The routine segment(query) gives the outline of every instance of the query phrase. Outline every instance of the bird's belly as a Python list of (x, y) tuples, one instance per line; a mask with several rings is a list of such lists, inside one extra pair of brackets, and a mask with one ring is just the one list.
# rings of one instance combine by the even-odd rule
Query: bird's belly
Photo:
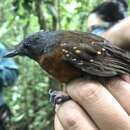
[(81, 72), (78, 72), (75, 68), (75, 71), (73, 67), (72, 69), (70, 68), (65, 68), (64, 70), (64, 68), (59, 72), (51, 74), (54, 76), (54, 77), (62, 82), (68, 82), (79, 77), (81, 77)]
[(70, 64), (62, 62), (61, 62), (57, 64), (51, 64), (48, 66), (47, 64), (47, 66), (44, 64), (43, 68), (51, 75), (56, 79), (62, 82), (65, 82), (66, 83), (72, 80), (82, 76), (83, 74), (84, 73), (80, 70), (76, 68)]

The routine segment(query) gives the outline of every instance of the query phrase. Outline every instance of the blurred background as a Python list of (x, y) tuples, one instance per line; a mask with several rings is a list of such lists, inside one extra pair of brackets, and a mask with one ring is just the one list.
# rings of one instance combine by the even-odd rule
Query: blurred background
[[(91, 9), (103, 0), (43, 0), (0, 0), (0, 42), (4, 43), (5, 46), (9, 49), (13, 48), (16, 45), (26, 36), (40, 30), (74, 30), (87, 31), (86, 20), (89, 13)], [(4, 89), (4, 93), (6, 100), (10, 107), (13, 113), (12, 123), (10, 129), (11, 130), (53, 130), (53, 118), (54, 114), (52, 105), (48, 102), (48, 92), (49, 88), (60, 89), (60, 84), (56, 81), (51, 78), (44, 72), (42, 70), (37, 63), (27, 58), (16, 57), (15, 60), (19, 66), (20, 74), (19, 78), (15, 86)]]

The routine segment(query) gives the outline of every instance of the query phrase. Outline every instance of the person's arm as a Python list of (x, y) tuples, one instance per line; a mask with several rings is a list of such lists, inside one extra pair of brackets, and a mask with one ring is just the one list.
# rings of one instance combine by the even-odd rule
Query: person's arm
[(108, 30), (105, 32), (104, 32), (102, 36), (106, 39), (110, 41), (114, 44), (118, 46), (126, 49), (130, 49), (130, 17), (128, 17), (122, 20), (118, 23), (113, 26)]
[(3, 87), (11, 86), (14, 85), (15, 82), (18, 76), (18, 67), (13, 60), (4, 58), (1, 57), (6, 53), (6, 49), (0, 42), (0, 130), (4, 130), (6, 126), (6, 124), (9, 124), (6, 122), (9, 122), (9, 118), (10, 118), (12, 114), (11, 115), (11, 111), (9, 107), (5, 102), (3, 96), (3, 90), (2, 92)]

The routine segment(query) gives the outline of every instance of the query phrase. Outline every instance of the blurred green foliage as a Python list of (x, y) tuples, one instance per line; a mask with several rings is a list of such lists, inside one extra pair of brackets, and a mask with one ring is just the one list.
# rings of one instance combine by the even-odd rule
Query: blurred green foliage
[[(26, 36), (41, 29), (46, 30), (59, 30), (57, 29), (66, 30), (79, 30), (86, 31), (87, 29), (86, 23), (87, 17), (91, 9), (96, 5), (103, 1), (101, 0), (43, 0), (0, 0), (0, 41), (4, 43), (7, 47), (11, 49), (16, 45)], [(55, 88), (59, 88), (59, 84), (51, 78), (48, 77), (47, 73), (42, 71), (38, 64), (31, 60), (25, 57), (25, 58), (18, 57), (14, 59), (19, 65), (20, 74), (19, 79), (14, 87), (9, 88), (5, 89), (5, 96), (6, 100), (10, 106), (12, 111), (14, 115), (12, 119), (12, 124), (10, 130), (49, 130), (53, 129), (53, 118), (54, 114), (52, 105), (48, 102), (48, 89), (51, 87)]]

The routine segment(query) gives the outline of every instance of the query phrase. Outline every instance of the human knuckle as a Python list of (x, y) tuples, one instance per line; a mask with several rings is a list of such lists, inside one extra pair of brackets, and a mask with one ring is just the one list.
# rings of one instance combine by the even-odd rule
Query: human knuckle
[(78, 123), (78, 119), (80, 118), (78, 114), (75, 113), (77, 112), (70, 112), (66, 117), (64, 120), (67, 127), (70, 127), (68, 128), (76, 126)]
[(98, 96), (100, 92), (99, 92), (101, 87), (100, 86), (100, 85), (94, 83), (90, 83), (83, 86), (80, 86), (79, 95), (78, 96), (82, 99), (90, 98), (97, 97)]

